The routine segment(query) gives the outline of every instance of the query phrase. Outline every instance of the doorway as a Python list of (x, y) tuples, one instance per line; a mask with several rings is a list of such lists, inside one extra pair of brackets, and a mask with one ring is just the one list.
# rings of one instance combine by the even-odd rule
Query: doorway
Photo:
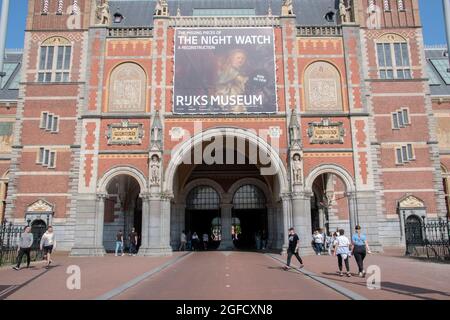
[(246, 250), (259, 250), (266, 247), (264, 240), (267, 240), (268, 228), (268, 221), (265, 196), (261, 190), (254, 185), (244, 185), (238, 189), (234, 195), (233, 200), (232, 228), (233, 242), (237, 249)]
[(199, 243), (193, 243), (193, 248), (197, 250), (204, 250), (205, 248), (202, 243), (204, 235), (207, 235), (208, 241), (206, 248), (208, 250), (214, 250), (218, 248), (220, 244), (221, 238), (220, 201), (218, 193), (211, 186), (198, 186), (191, 190), (188, 195), (186, 201), (187, 206), (185, 213), (185, 232), (189, 240), (195, 232), (199, 239)]

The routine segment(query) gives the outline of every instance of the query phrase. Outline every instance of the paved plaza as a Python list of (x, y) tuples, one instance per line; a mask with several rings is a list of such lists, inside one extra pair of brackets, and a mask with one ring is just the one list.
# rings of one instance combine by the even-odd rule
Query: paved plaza
[[(336, 274), (337, 266), (336, 258), (329, 256), (304, 256), (305, 267), (299, 271), (295, 270), (287, 271), (282, 270), (285, 257), (278, 254), (232, 251), (211, 251), (209, 252), (178, 252), (166, 257), (116, 257), (112, 256), (81, 258), (59, 254), (54, 257), (55, 264), (49, 269), (45, 269), (42, 262), (34, 263), (31, 268), (15, 271), (8, 267), (0, 268), (0, 299), (14, 300), (33, 299), (78, 299), (149, 300), (286, 300), (348, 300), (381, 299), (385, 300), (414, 299), (450, 300), (450, 264), (421, 261), (403, 257), (398, 253), (370, 254), (366, 259), (366, 267), (379, 266), (381, 273), (380, 289), (369, 289), (366, 280), (356, 276), (356, 263), (352, 257), (351, 264), (352, 278), (340, 277)], [(81, 289), (68, 289), (67, 284), (69, 276), (70, 266), (78, 266), (81, 273)]]

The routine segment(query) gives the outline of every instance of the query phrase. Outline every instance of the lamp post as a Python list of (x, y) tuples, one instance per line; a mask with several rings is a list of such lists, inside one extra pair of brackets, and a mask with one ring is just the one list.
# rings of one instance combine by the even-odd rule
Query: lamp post
[[(450, 58), (450, 0), (443, 0), (443, 10), (445, 23), (446, 35), (448, 55), (449, 60)], [(446, 70), (449, 72), (450, 72), (450, 70)]]
[(0, 88), (1, 86), (3, 77), (5, 76), (4, 67), (4, 60), (6, 41), (7, 30), (8, 22), (9, 4), (9, 0), (3, 0), (2, 5), (0, 20)]

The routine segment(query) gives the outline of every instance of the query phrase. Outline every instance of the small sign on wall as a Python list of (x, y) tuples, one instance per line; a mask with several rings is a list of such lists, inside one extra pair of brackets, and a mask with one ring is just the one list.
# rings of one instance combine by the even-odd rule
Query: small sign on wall
[(310, 144), (343, 144), (344, 142), (345, 130), (342, 122), (331, 122), (327, 119), (324, 119), (320, 122), (309, 123), (308, 134), (310, 138)]
[(124, 121), (118, 124), (109, 124), (106, 135), (108, 140), (108, 145), (138, 145), (142, 143), (143, 133), (143, 124), (137, 123), (129, 123), (128, 121)]

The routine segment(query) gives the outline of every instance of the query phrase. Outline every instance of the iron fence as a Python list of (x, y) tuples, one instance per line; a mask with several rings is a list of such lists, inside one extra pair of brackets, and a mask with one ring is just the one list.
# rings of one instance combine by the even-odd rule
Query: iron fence
[(444, 220), (440, 219), (435, 221), (427, 222), (420, 221), (408, 222), (405, 223), (406, 253), (406, 255), (420, 257), (425, 257), (429, 259), (450, 260), (450, 223), (448, 219)]
[[(12, 223), (5, 222), (1, 224), (0, 231), (0, 266), (10, 264), (16, 263), (16, 261), (18, 250), (18, 245), (20, 238), (20, 236), (24, 229), (24, 226), (19, 226)], [(37, 225), (39, 226), (32, 226), (33, 239), (33, 243), (31, 249), (30, 255), (32, 261), (37, 261), (42, 259), (43, 255), (42, 251), (40, 249), (40, 241), (42, 236), (45, 232), (45, 226)], [(25, 256), (22, 258), (25, 259)]]

